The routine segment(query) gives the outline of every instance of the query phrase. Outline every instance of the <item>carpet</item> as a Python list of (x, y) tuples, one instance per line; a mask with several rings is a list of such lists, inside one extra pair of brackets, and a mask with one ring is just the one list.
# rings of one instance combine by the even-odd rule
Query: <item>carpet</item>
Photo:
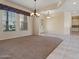
[(0, 59), (46, 59), (47, 56), (59, 45), (62, 41), (63, 40), (55, 37), (51, 37), (39, 36), (26, 36), (24, 37), (15, 38), (11, 39), (5, 40), (0, 41)]

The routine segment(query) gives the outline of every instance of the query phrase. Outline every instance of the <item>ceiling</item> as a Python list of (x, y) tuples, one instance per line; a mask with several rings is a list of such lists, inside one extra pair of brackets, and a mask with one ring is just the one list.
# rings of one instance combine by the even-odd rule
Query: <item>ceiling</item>
[[(36, 8), (39, 10), (45, 10), (57, 7), (59, 5), (56, 5), (62, 3), (60, 2), (64, 0), (37, 0), (36, 3)], [(7, 0), (9, 1), (23, 6), (29, 9), (30, 10), (34, 10), (35, 6), (34, 8), (34, 0)]]
[[(41, 13), (46, 15), (47, 14), (48, 14), (49, 9), (50, 11), (50, 13), (53, 14), (53, 13), (63, 11), (63, 12), (68, 11), (72, 13), (72, 15), (77, 15), (78, 14), (79, 16), (79, 0), (37, 0), (36, 2), (36, 6), (37, 12), (42, 11)], [(7, 0), (9, 1), (17, 4), (22, 6), (26, 8), (30, 11), (34, 11), (35, 7), (35, 5), (34, 0)], [(76, 4), (73, 3), (76, 2)], [(58, 9), (57, 10), (57, 8), (58, 8)]]
[(48, 16), (48, 11), (50, 11), (50, 16), (51, 14), (54, 15), (55, 13), (62, 12), (67, 12), (71, 13), (72, 16), (76, 16), (79, 15), (79, 0), (65, 0), (63, 4), (64, 5), (62, 5), (58, 8), (54, 9), (50, 9), (45, 11), (45, 10), (40, 13), (46, 16), (47, 14)]

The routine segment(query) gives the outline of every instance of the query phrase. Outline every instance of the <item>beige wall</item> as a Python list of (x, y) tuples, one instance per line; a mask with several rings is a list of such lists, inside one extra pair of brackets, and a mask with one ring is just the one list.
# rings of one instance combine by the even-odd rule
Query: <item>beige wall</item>
[(59, 12), (52, 14), (55, 16), (53, 17), (48, 19), (47, 20), (45, 16), (45, 18), (41, 17), (44, 19), (45, 19), (46, 28), (46, 32), (53, 34), (62, 35), (70, 35), (71, 23), (72, 25), (71, 17), (71, 13), (69, 12)]
[(56, 13), (53, 15), (55, 16), (49, 19), (47, 19), (47, 30), (49, 33), (58, 34), (63, 34), (64, 32), (64, 13)]
[(65, 12), (64, 15), (64, 34), (66, 35), (70, 35), (71, 23), (72, 25), (71, 13), (69, 12)]
[[(32, 34), (32, 25), (31, 27), (32, 24), (31, 17), (28, 17), (28, 30), (26, 31), (21, 31), (19, 28), (19, 20), (17, 16), (16, 23), (16, 31), (10, 32), (3, 32), (2, 27), (1, 21), (2, 17), (1, 19), (1, 12), (0, 14), (0, 40), (5, 39), (13, 38), (18, 37), (30, 35)], [(9, 2), (6, 0), (0, 0), (0, 3), (8, 5), (22, 10), (27, 11), (29, 11), (27, 9), (20, 6), (16, 4)]]
[(70, 31), (72, 22), (71, 16), (71, 12), (59, 12), (54, 14), (56, 15), (51, 19), (47, 20), (51, 22), (47, 24), (49, 25), (48, 28), (49, 32), (52, 33), (62, 35), (70, 35)]

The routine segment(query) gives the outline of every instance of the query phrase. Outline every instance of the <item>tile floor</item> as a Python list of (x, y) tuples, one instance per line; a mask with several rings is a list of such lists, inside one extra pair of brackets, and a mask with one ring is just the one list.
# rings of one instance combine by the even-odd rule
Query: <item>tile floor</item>
[(72, 36), (70, 37), (65, 37), (63, 42), (50, 54), (47, 58), (48, 59), (79, 59), (79, 37), (77, 36)]

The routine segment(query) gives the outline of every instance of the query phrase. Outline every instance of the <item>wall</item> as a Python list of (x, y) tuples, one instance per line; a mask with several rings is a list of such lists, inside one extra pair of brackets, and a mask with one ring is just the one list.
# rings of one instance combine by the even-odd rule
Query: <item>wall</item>
[(61, 36), (64, 32), (64, 13), (62, 13), (58, 12), (60, 13), (56, 13), (53, 15), (55, 16), (49, 19), (47, 19), (47, 29), (48, 33), (59, 34), (61, 34)]
[(39, 33), (39, 22), (37, 17), (35, 16), (31, 17), (34, 18), (32, 20), (33, 24), (32, 22), (32, 27), (33, 31), (32, 29), (32, 35), (38, 35)]
[[(29, 17), (28, 18), (28, 30), (26, 31), (21, 31), (19, 28), (19, 20), (17, 16), (16, 23), (16, 31), (10, 32), (3, 32), (2, 28), (1, 19), (1, 12), (0, 14), (0, 40), (13, 38), (18, 37), (30, 35), (32, 35), (32, 25), (31, 27), (32, 23), (31, 19), (33, 18)], [(9, 2), (5, 0), (0, 0), (0, 3), (2, 3), (16, 8), (26, 11), (29, 11), (27, 9), (20, 6), (16, 4)]]
[(71, 13), (69, 12), (65, 12), (64, 15), (64, 34), (66, 35), (70, 35), (71, 23), (72, 25)]
[[(47, 19), (45, 18), (47, 17), (44, 18), (44, 15), (42, 18), (44, 19), (45, 19), (46, 31), (48, 35), (49, 33), (50, 35), (53, 34), (61, 36), (64, 35), (70, 35), (70, 31), (72, 23), (71, 14), (71, 12), (56, 12), (52, 14), (55, 15), (51, 18)], [(51, 16), (52, 16), (52, 15), (51, 14)], [(40, 28), (39, 27), (39, 29), (40, 29)], [(42, 31), (42, 30), (41, 29), (41, 31)], [(43, 34), (44, 34), (44, 33), (43, 32)]]

